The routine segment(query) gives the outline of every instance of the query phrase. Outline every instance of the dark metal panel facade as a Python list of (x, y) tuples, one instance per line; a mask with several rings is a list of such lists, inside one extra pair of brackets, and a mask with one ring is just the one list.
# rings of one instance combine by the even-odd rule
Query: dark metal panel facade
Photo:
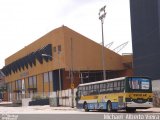
[(131, 21), (132, 36), (133, 54), (133, 61), (134, 75), (139, 76), (148, 76), (153, 78), (154, 79), (159, 79), (160, 77), (160, 51), (159, 53), (160, 45), (160, 30), (159, 32), (160, 24), (160, 0), (130, 0)]

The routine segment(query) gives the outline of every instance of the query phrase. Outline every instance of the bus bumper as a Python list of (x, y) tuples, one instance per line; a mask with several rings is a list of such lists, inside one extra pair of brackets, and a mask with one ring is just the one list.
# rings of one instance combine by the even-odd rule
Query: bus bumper
[(153, 103), (151, 102), (140, 103), (130, 102), (126, 102), (126, 107), (131, 108), (138, 108), (136, 109), (140, 108), (138, 109), (145, 108), (149, 108), (153, 107)]

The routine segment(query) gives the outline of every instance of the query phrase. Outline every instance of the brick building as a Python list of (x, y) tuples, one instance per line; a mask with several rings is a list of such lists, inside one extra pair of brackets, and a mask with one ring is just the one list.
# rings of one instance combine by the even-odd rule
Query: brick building
[[(48, 33), (34, 42), (12, 55), (5, 60), (5, 65), (2, 70), (6, 76), (6, 80), (8, 92), (11, 100), (12, 100), (11, 95), (12, 93), (16, 93), (16, 97), (13, 97), (18, 99), (19, 94), (23, 93), (24, 97), (28, 97), (28, 95), (35, 93), (42, 93), (47, 96), (48, 96), (50, 92), (56, 91), (60, 89), (64, 90), (71, 88), (71, 77), (73, 74), (73, 83), (75, 88), (79, 83), (83, 83), (95, 81), (102, 80), (103, 76), (102, 71), (103, 67), (102, 66), (102, 46), (86, 37), (76, 32), (65, 26), (62, 26)], [(107, 79), (112, 78), (124, 76), (132, 76), (132, 55), (126, 55), (122, 56), (106, 48), (105, 49), (105, 59), (106, 64), (105, 68), (107, 77)]]

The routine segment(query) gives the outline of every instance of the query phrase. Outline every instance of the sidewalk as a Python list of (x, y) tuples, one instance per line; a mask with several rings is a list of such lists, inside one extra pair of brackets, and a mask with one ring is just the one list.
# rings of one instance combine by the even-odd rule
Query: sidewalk
[[(84, 111), (82, 110), (80, 110), (75, 107), (76, 108), (68, 107), (62, 107), (64, 106), (56, 107), (51, 107), (50, 105), (38, 106), (19, 106), (21, 107), (9, 106), (13, 104), (10, 102), (1, 102), (0, 105), (0, 114), (8, 113), (25, 114), (23, 113), (32, 114), (40, 114), (38, 113), (43, 114), (43, 113), (45, 114), (49, 114), (64, 113), (64, 114), (71, 113), (84, 113)], [(147, 112), (156, 113), (160, 113), (160, 108), (159, 108), (153, 107), (155, 108), (143, 109), (137, 109), (138, 114), (140, 111), (140, 113), (142, 112), (146, 113), (145, 112), (149, 113)]]
[(2, 101), (4, 102), (0, 102), (1, 106), (3, 104), (12, 104), (12, 102), (8, 102)]
[(1, 106), (6, 107), (12, 107), (13, 105), (13, 103), (11, 102), (6, 102), (2, 101), (4, 102), (0, 102), (0, 108)]
[(152, 107), (154, 108), (144, 109), (140, 110), (143, 111), (145, 111), (148, 112), (146, 111), (150, 112), (154, 112), (158, 113), (156, 112), (160, 113), (160, 108), (156, 107)]
[(33, 106), (17, 107), (0, 107), (0, 114), (5, 114), (9, 113), (7, 114), (13, 114), (11, 113), (16, 114), (50, 114), (65, 113), (63, 114), (68, 113), (75, 113), (79, 112), (75, 109), (77, 108), (63, 107), (51, 107), (48, 105), (44, 105), (46, 106)]
[(60, 107), (62, 106), (58, 107), (50, 107), (50, 105), (46, 105), (42, 106), (27, 106), (21, 107), (25, 109), (26, 108), (36, 110), (55, 110), (60, 111), (58, 110), (65, 111), (76, 111), (77, 110), (75, 106), (75, 108), (67, 107)]

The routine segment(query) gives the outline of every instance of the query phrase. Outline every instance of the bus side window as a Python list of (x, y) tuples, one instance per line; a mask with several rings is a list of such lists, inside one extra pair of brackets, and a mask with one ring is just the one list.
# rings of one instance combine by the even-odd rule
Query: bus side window
[(90, 95), (93, 95), (94, 93), (94, 89), (93, 85), (89, 85), (91, 86), (90, 93)]
[(118, 81), (117, 84), (117, 91), (119, 91), (120, 93), (121, 89), (121, 81)]
[(81, 93), (82, 96), (85, 95), (85, 86), (82, 86), (81, 90), (82, 88)]
[(114, 84), (114, 91), (119, 92), (120, 92), (120, 88), (121, 82), (119, 81), (115, 81)]
[(81, 95), (81, 91), (82, 93), (81, 89), (79, 92), (78, 90), (78, 97), (82, 96)]
[(106, 92), (109, 92), (109, 83), (106, 83)]
[(112, 82), (114, 83), (113, 87), (114, 91), (117, 91), (117, 81), (114, 81), (116, 82)]
[(96, 84), (94, 85), (93, 86), (93, 94), (97, 94), (99, 91), (99, 86), (100, 85)]
[(88, 87), (88, 95), (92, 94), (91, 93), (92, 87), (90, 84)]
[(99, 84), (96, 85), (96, 91), (98, 95), (99, 93)]
[(113, 92), (113, 82), (109, 82), (107, 85), (107, 91), (109, 92)]
[(103, 83), (98, 86), (100, 86), (99, 91), (100, 94), (103, 93), (107, 92), (106, 91), (106, 85), (107, 84)]
[(124, 91), (124, 81), (121, 81), (121, 91)]
[(89, 86), (86, 86), (85, 91), (86, 91), (86, 95), (90, 94), (89, 93)]
[(83, 86), (83, 94), (84, 96), (88, 95), (88, 86)]

